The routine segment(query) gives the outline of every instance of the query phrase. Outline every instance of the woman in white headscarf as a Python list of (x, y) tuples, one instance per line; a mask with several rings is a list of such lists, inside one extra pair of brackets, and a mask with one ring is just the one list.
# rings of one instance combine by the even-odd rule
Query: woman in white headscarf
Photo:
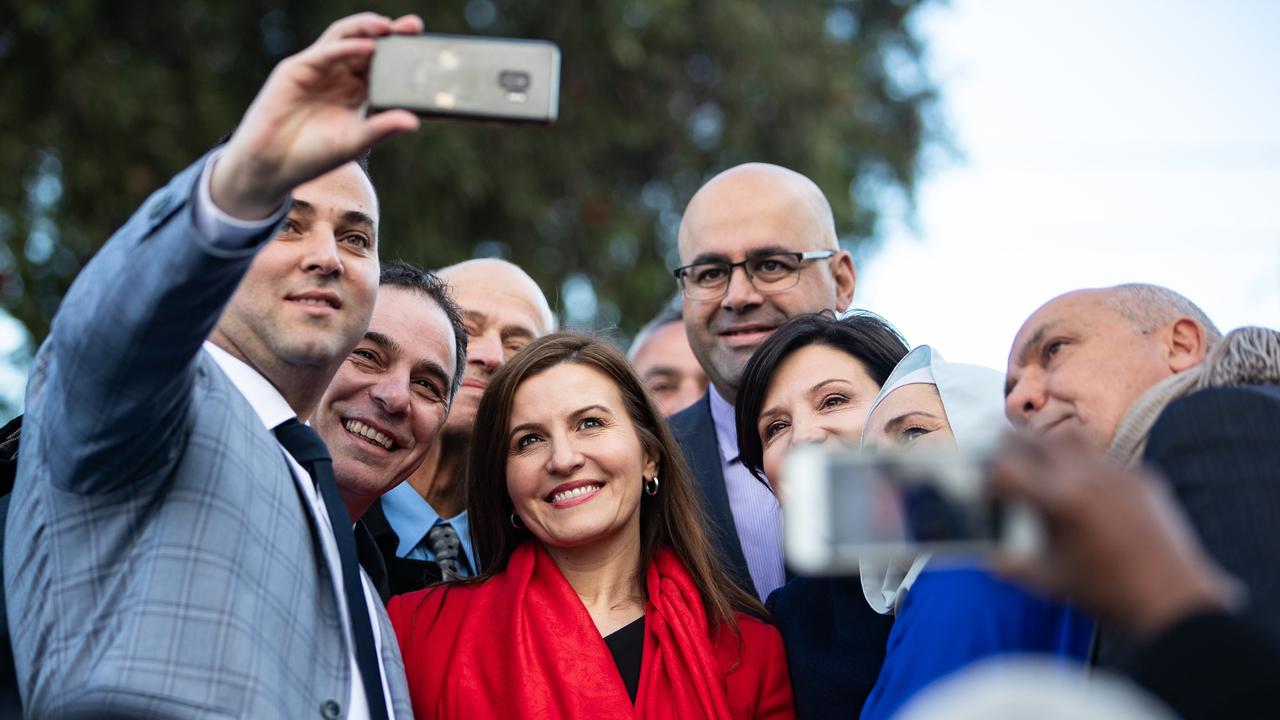
[[(900, 564), (864, 563), (861, 574), (864, 596), (878, 613), (896, 615), (879, 678), (861, 713), (863, 720), (891, 717), (905, 701), (926, 685), (981, 658), (1010, 653), (1037, 653), (1084, 659), (1093, 623), (1060, 603), (1029, 594), (975, 566), (933, 568), (927, 555)], [(929, 346), (920, 346), (903, 358), (885, 383), (869, 409), (862, 436), (863, 447), (956, 447), (977, 454), (990, 450), (1007, 424), (1003, 414), (1003, 374), (987, 368), (947, 362)]]

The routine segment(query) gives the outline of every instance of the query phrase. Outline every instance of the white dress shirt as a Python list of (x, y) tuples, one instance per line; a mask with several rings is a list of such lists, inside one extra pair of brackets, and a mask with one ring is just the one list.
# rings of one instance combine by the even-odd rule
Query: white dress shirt
[[(295, 481), (308, 502), (310, 512), (319, 527), (324, 556), (334, 583), (333, 588), (343, 626), (352, 681), (346, 717), (350, 720), (366, 720), (370, 718), (368, 700), (354, 650), (340, 558), (326, 507), (310, 475), (282, 446), (281, 449), (292, 469)], [(268, 219), (251, 222), (239, 220), (223, 213), (212, 201), (209, 189), (210, 176), (218, 155), (214, 154), (206, 164), (200, 181), (194, 210), (197, 229), (210, 246), (231, 250), (242, 249), (266, 228), (275, 225), (288, 210), (288, 202)], [(253, 368), (207, 340), (204, 347), (242, 395), (246, 398), (267, 429), (272, 429), (297, 415), (272, 384)], [(362, 568), (360, 572), (368, 612), (371, 620), (388, 718), (395, 718), (381, 653), (382, 643), (381, 630), (375, 603), (381, 602)]]

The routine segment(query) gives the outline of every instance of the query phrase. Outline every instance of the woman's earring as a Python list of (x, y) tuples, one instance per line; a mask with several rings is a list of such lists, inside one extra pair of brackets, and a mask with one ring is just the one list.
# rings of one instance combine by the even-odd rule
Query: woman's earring
[(643, 486), (645, 493), (651, 496), (655, 496), (658, 492), (659, 488), (659, 479), (656, 473), (652, 478), (644, 480)]
[(518, 530), (523, 530), (527, 528), (523, 523), (519, 516), (513, 511), (510, 517), (511, 525)]

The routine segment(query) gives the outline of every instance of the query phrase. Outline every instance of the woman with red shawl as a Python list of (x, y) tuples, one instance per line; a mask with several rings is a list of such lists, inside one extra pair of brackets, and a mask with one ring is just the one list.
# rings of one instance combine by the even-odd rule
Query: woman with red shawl
[(393, 598), (388, 609), (402, 650), (415, 714), (418, 718), (682, 718), (705, 720), (795, 717), (782, 640), (757, 601), (730, 582), (707, 543), (700, 506), (679, 449), (644, 387), (621, 353), (608, 342), (564, 332), (531, 343), (494, 376), (480, 404), (471, 445), (466, 486), (468, 512), (481, 573), (477, 577)]

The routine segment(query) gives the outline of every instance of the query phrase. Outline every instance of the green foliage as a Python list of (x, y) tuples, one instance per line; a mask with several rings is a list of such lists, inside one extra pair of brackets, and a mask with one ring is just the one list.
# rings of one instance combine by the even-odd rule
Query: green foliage
[[(561, 120), (551, 128), (524, 128), (437, 121), (374, 152), (371, 169), (381, 197), (383, 254), (434, 268), (478, 254), (500, 254), (525, 267), (572, 322), (633, 332), (673, 293), (674, 239), (683, 205), (702, 181), (721, 169), (753, 159), (786, 165), (812, 177), (831, 199), (842, 240), (850, 247), (874, 237), (880, 193), (887, 188), (911, 197), (933, 89), (919, 67), (920, 47), (907, 22), (922, 0), (771, 0), (598, 0), (594, 2), (495, 0), (417, 4), (387, 0), (370, 8), (389, 14), (417, 11), (432, 31), (551, 39), (563, 49)], [(0, 12), (0, 173), (11, 180), (0, 187), (0, 303), (40, 341), (68, 283), (94, 250), (161, 184), (231, 130), (275, 62), (311, 41), (329, 21), (354, 9), (334, 0), (133, 2), (10, 0)], [(574, 276), (588, 278), (600, 303), (594, 316), (564, 306), (560, 289)]]

